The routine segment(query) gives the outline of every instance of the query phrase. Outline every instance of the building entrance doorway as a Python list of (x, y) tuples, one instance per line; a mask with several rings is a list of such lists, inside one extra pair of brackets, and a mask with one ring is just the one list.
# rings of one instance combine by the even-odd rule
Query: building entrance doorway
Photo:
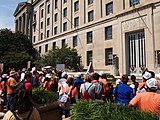
[(145, 37), (144, 32), (138, 32), (134, 33), (128, 34), (129, 50), (129, 69), (130, 75), (134, 75), (133, 74), (137, 76), (143, 75), (142, 74), (142, 73), (144, 69), (146, 66), (146, 61), (145, 46)]

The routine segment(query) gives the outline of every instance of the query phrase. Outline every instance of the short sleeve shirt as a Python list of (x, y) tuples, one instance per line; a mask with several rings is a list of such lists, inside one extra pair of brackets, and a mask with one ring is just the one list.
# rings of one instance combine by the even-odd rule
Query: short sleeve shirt
[(160, 115), (160, 94), (159, 94), (152, 92), (141, 92), (143, 93), (138, 93), (130, 102), (131, 105), (135, 107), (137, 107), (141, 110), (146, 112), (150, 112), (155, 113)]
[(15, 86), (17, 83), (15, 79), (11, 77), (7, 80), (6, 87), (7, 85), (7, 94), (13, 94), (14, 92), (14, 88), (13, 88), (10, 86)]

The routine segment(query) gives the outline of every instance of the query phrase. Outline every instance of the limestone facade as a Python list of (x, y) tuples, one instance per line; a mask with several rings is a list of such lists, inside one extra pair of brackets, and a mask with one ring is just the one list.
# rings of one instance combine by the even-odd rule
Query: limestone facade
[[(78, 53), (82, 56), (81, 60), (84, 67), (86, 70), (91, 62), (95, 71), (103, 70), (107, 72), (115, 75), (130, 74), (140, 75), (145, 67), (147, 67), (151, 70), (155, 71), (156, 73), (160, 72), (160, 15), (160, 0), (28, 0), (32, 7), (32, 15), (31, 24), (28, 28), (20, 26), (21, 24), (24, 26), (29, 25), (25, 22), (21, 23), (19, 18), (23, 16), (23, 11), (15, 14), (16, 26), (16, 30), (25, 31), (26, 35), (29, 29), (32, 32), (30, 33), (33, 45), (41, 54), (46, 54), (49, 50), (54, 48), (55, 46), (62, 47), (64, 43), (71, 47), (75, 47), (78, 51)], [(26, 11), (26, 8), (22, 10)]]

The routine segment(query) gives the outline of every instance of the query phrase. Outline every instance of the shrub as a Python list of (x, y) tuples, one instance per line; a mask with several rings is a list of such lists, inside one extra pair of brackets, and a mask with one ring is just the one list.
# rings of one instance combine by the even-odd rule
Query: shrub
[(140, 110), (126, 106), (117, 106), (116, 104), (112, 103), (105, 103), (102, 101), (89, 101), (91, 102), (80, 101), (80, 102), (74, 105), (71, 110), (71, 119), (74, 120), (158, 120), (158, 117), (155, 116), (151, 114), (142, 112)]
[(39, 104), (51, 103), (57, 101), (58, 97), (57, 93), (50, 91), (49, 91), (42, 89), (38, 88), (34, 88), (33, 91), (33, 97), (35, 101)]

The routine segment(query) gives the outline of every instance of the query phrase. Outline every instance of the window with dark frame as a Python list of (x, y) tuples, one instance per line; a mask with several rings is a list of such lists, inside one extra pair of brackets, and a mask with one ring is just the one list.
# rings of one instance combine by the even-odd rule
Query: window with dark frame
[(140, 0), (130, 0), (130, 7), (133, 6), (138, 5), (136, 4), (140, 4)]
[(77, 45), (78, 39), (77, 35), (75, 36), (73, 36), (73, 47), (76, 47)]
[(93, 60), (93, 55), (92, 51), (87, 51), (87, 65), (88, 67), (91, 61), (92, 64)]
[(43, 29), (43, 22), (41, 22), (41, 29)]
[(56, 27), (58, 26), (54, 27), (54, 34), (55, 36), (58, 32), (58, 27)]
[(63, 23), (63, 32), (66, 31), (67, 31), (67, 22)]
[(79, 1), (76, 1), (74, 4), (74, 12), (78, 11), (79, 9)]
[(50, 18), (47, 18), (47, 26), (51, 25), (50, 24)]
[(62, 48), (65, 47), (65, 39), (63, 39), (62, 42)]
[(55, 0), (55, 9), (59, 8), (58, 7), (58, 0)]
[(88, 5), (89, 5), (93, 3), (93, 0), (88, 0)]
[(49, 36), (49, 30), (47, 30), (47, 39)]
[(56, 42), (53, 42), (53, 44), (52, 48), (55, 49), (56, 49)]
[(55, 13), (54, 18), (54, 22), (57, 22), (58, 20), (58, 13)]
[(43, 18), (43, 12), (44, 10), (42, 8), (41, 13), (41, 18)]
[(112, 65), (113, 63), (113, 57), (112, 48), (106, 48), (105, 51), (105, 65)]
[(113, 2), (106, 4), (106, 15), (109, 15), (113, 13)]
[(88, 32), (87, 33), (87, 44), (92, 43), (93, 37), (92, 31)]
[(47, 14), (51, 13), (50, 12), (50, 3), (47, 7)]
[(74, 27), (78, 27), (79, 25), (79, 17), (75, 17), (77, 18), (74, 18)]
[(88, 22), (90, 22), (94, 20), (94, 11), (93, 10), (89, 12), (88, 13)]
[(41, 46), (39, 46), (39, 53), (41, 53)]
[(67, 7), (63, 9), (63, 17), (67, 17)]
[(43, 33), (41, 33), (41, 41), (43, 38)]
[(112, 38), (112, 26), (107, 26), (109, 27), (105, 27), (105, 40), (113, 39)]
[(45, 52), (48, 52), (48, 44), (46, 44), (45, 47)]
[(67, 3), (67, 0), (63, 0), (63, 3)]

